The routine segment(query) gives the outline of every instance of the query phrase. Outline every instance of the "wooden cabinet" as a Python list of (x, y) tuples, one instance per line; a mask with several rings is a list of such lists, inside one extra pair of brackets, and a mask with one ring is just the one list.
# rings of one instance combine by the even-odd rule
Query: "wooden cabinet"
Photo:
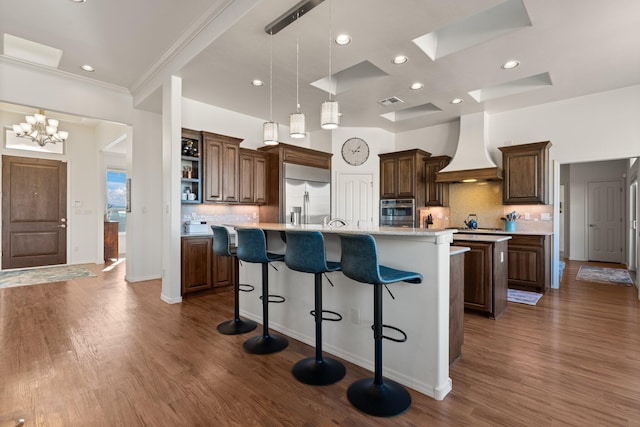
[(187, 204), (202, 203), (202, 166), (201, 162), (202, 142), (201, 132), (182, 128), (181, 155), (181, 200), (183, 204)]
[(464, 261), (466, 248), (455, 247), (452, 245), (450, 259), (450, 281), (449, 316), (449, 363), (451, 364), (457, 360), (462, 354), (462, 347), (464, 340)]
[(239, 199), (239, 154), (240, 150), (239, 145), (242, 140), (227, 136), (205, 132), (202, 132), (203, 136), (205, 159), (205, 195), (204, 200), (208, 202), (227, 203), (238, 203)]
[(545, 292), (549, 289), (551, 281), (551, 236), (541, 235), (520, 235), (514, 234), (508, 244), (508, 286), (511, 288), (535, 292)]
[(213, 253), (213, 236), (187, 236), (181, 238), (181, 270), (182, 294), (210, 289), (218, 287), (234, 285), (238, 280), (239, 271), (237, 258), (233, 257), (222, 257), (218, 256)]
[(245, 204), (262, 204), (266, 203), (266, 159), (263, 153), (253, 150), (241, 149), (239, 155), (239, 169), (240, 173), (239, 180), (239, 202)]
[(448, 165), (451, 160), (451, 156), (436, 156), (425, 159), (424, 164), (425, 194), (424, 206), (440, 206), (444, 207), (449, 206), (449, 183), (436, 183), (436, 174), (443, 168)]
[(424, 161), (430, 157), (430, 153), (417, 149), (398, 152), (380, 154), (380, 198), (415, 198), (416, 202), (416, 207), (424, 206), (424, 186), (425, 182), (424, 173)]
[(512, 146), (498, 147), (502, 151), (503, 167), (503, 204), (548, 204), (548, 188), (549, 184), (548, 175), (549, 160), (548, 153), (551, 145), (549, 141)]
[(115, 221), (104, 221), (104, 260), (106, 261), (114, 259), (117, 260), (119, 256), (118, 235), (118, 229), (119, 223)]
[(311, 149), (293, 146), (283, 143), (273, 146), (267, 146), (261, 147), (257, 150), (264, 154), (266, 159), (266, 202), (259, 207), (260, 222), (281, 223), (287, 222), (288, 212), (285, 212), (284, 199), (284, 187), (283, 164), (290, 163), (330, 170), (332, 154)]
[(213, 241), (212, 237), (201, 236), (203, 237), (183, 237), (181, 240), (181, 270), (182, 294), (208, 289), (212, 288), (212, 275), (213, 271), (212, 266), (213, 258), (212, 245)]
[(482, 242), (475, 240), (465, 240), (465, 235), (454, 239), (455, 245), (469, 247), (470, 251), (465, 253), (464, 268), (464, 300), (465, 308), (487, 314), (493, 318), (498, 318), (507, 309), (507, 261), (508, 257), (507, 248), (507, 241), (495, 242)]

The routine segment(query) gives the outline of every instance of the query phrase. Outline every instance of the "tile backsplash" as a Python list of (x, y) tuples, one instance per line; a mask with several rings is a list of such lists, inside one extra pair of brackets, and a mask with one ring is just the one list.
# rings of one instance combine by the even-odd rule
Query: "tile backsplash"
[(500, 219), (514, 210), (520, 216), (516, 222), (516, 230), (521, 231), (552, 232), (553, 228), (552, 218), (553, 212), (553, 205), (502, 205), (502, 183), (497, 181), (486, 182), (450, 184), (449, 189), (449, 200), (448, 227), (465, 227), (464, 222), (470, 214), (477, 214), (478, 228), (495, 228), (504, 229), (504, 221)]
[(259, 210), (257, 206), (224, 205), (208, 204), (195, 204), (193, 205), (182, 205), (181, 213), (182, 217), (181, 223), (192, 220), (201, 221), (205, 221), (209, 224), (228, 224), (252, 222), (259, 222)]

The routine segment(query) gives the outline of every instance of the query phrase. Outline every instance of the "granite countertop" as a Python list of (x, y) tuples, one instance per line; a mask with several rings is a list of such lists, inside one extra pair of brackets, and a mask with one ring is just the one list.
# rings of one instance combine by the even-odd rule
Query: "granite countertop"
[(527, 235), (548, 236), (553, 235), (553, 232), (537, 231), (518, 231), (508, 232), (503, 230), (479, 229), (472, 230), (472, 229), (461, 228), (457, 229), (457, 233), (464, 234), (490, 234), (513, 235)]
[(461, 233), (457, 233), (453, 235), (454, 243), (457, 242), (471, 241), (493, 243), (505, 241), (512, 239), (511, 235), (505, 234), (498, 234), (494, 233), (490, 234), (485, 234), (479, 233), (473, 234)]
[(470, 247), (458, 246), (451, 245), (450, 248), (450, 256), (470, 251)]
[(236, 228), (259, 228), (269, 231), (290, 231), (294, 230), (309, 231), (320, 231), (324, 233), (366, 234), (385, 235), (408, 236), (432, 236), (449, 235), (453, 234), (456, 230), (448, 229), (432, 229), (405, 227), (387, 227), (371, 226), (361, 227), (355, 226), (331, 227), (319, 224), (304, 224), (298, 225), (274, 223), (243, 223), (241, 224), (227, 224)]

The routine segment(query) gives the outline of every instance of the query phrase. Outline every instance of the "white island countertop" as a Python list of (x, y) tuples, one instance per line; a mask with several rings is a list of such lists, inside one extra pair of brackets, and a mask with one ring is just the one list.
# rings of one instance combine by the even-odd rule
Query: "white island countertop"
[[(320, 225), (297, 225), (273, 223), (236, 223), (224, 225), (232, 226), (238, 230), (245, 228), (260, 228), (266, 232), (268, 251), (276, 253), (286, 253), (286, 244), (281, 237), (282, 232), (295, 230), (320, 231), (324, 237), (327, 260), (339, 261), (341, 257), (341, 241), (338, 234), (370, 234), (376, 241), (379, 263), (392, 268), (420, 273), (424, 277), (421, 284), (399, 282), (388, 285), (395, 298), (384, 296), (384, 322), (404, 330), (409, 339), (404, 343), (384, 342), (384, 376), (440, 401), (451, 391), (452, 383), (449, 374), (449, 274), (451, 246), (455, 230), (394, 227), (360, 227), (354, 226), (332, 227)], [(342, 322), (323, 322), (323, 339), (324, 351), (368, 369), (374, 369), (374, 342), (371, 327), (373, 312), (373, 286), (350, 280), (339, 271), (328, 273), (335, 287), (324, 286), (323, 297), (323, 308), (340, 313), (343, 317)], [(298, 272), (279, 265), (276, 270), (269, 267), (269, 292), (286, 298), (286, 302), (269, 308), (270, 328), (310, 345), (315, 344), (315, 323), (308, 311), (314, 307), (314, 280), (312, 274)], [(242, 292), (240, 296), (241, 315), (256, 321), (261, 322), (262, 305), (256, 295)], [(239, 270), (240, 282), (252, 284), (258, 287), (262, 279), (261, 265), (243, 262)]]
[(459, 241), (473, 241), (490, 243), (494, 243), (509, 240), (513, 237), (507, 234), (482, 234), (480, 233), (476, 234), (460, 233), (456, 233), (453, 237), (454, 242)]

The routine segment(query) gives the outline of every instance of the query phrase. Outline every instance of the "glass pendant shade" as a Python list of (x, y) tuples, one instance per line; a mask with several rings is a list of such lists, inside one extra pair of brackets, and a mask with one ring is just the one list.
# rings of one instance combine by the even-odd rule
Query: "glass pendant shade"
[(278, 124), (274, 122), (270, 121), (263, 124), (263, 141), (265, 145), (278, 145)]
[(290, 138), (305, 138), (305, 117), (303, 113), (296, 112), (290, 114)]
[(13, 132), (19, 137), (31, 138), (35, 142), (42, 146), (48, 143), (53, 143), (64, 142), (68, 138), (69, 133), (65, 131), (58, 131), (59, 120), (53, 119), (47, 119), (42, 109), (40, 112), (31, 116), (25, 116), (26, 122), (23, 122), (18, 125), (12, 125)]
[(322, 103), (321, 114), (321, 127), (324, 129), (335, 129), (339, 127), (339, 105), (337, 101), (326, 101)]

